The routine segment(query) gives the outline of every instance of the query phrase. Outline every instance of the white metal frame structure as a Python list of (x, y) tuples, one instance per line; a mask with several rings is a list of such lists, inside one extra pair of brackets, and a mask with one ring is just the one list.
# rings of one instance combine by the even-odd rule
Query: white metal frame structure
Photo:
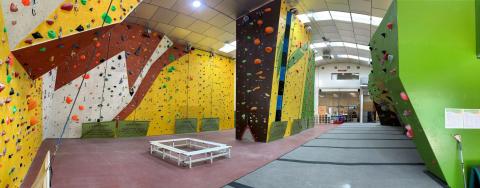
[[(191, 138), (181, 138), (179, 139), (172, 139), (166, 140), (150, 141), (150, 154), (153, 154), (155, 152), (160, 153), (163, 159), (167, 158), (172, 159), (177, 161), (177, 166), (184, 165), (188, 165), (190, 169), (193, 163), (204, 161), (210, 161), (211, 164), (215, 158), (226, 156), (227, 158), (231, 158), (231, 146), (224, 144)], [(178, 149), (181, 147), (185, 147), (194, 151), (189, 151)]]

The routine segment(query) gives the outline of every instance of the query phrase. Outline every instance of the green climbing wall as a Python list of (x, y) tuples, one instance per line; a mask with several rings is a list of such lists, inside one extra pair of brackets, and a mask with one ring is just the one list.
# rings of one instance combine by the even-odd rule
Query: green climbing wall
[[(480, 108), (480, 88), (477, 83), (480, 66), (480, 60), (476, 60), (475, 7), (475, 0), (449, 1), (421, 0), (398, 0), (393, 2), (377, 31), (371, 40), (373, 72), (370, 76), (370, 90), (373, 100), (396, 112), (402, 124), (411, 126), (414, 134), (414, 141), (420, 154), (429, 170), (434, 174), (445, 181), (452, 187), (464, 187), (457, 152), (457, 147), (452, 135), (461, 134), (463, 138), (464, 157), (467, 169), (480, 164), (480, 149), (476, 146), (480, 141), (480, 129), (445, 129), (444, 108), (453, 108), (476, 109)], [(402, 92), (408, 95), (408, 99), (400, 97)]]

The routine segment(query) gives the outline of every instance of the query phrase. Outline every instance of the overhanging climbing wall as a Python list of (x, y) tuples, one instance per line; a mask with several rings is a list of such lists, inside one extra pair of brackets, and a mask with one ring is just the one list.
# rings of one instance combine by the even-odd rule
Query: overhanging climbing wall
[[(42, 83), (41, 79), (31, 80), (29, 76), (11, 53), (8, 47), (8, 38), (7, 33), (3, 32), (0, 35), (2, 39), (2, 44), (0, 47), (0, 68), (1, 72), (0, 77), (0, 144), (0, 187), (20, 187), (21, 183), (29, 168), (31, 163), (35, 157), (36, 152), (42, 141)], [(0, 15), (0, 28), (8, 27), (4, 24), (3, 17)]]
[(213, 54), (200, 50), (195, 50), (182, 56), (177, 59), (172, 59), (170, 64), (162, 70), (148, 91), (138, 107), (125, 119), (130, 120), (143, 120), (150, 121), (150, 126), (147, 135), (175, 134), (175, 121), (182, 119), (193, 118), (197, 119), (197, 127), (200, 127), (202, 118), (219, 118), (219, 125), (221, 130), (229, 129), (233, 128), (233, 116), (234, 112), (233, 103), (234, 72), (235, 64), (233, 60), (229, 58)]
[[(236, 138), (241, 140), (245, 130), (251, 130), (252, 134), (256, 141), (263, 142), (271, 141), (284, 136), (289, 136), (291, 127), (294, 120), (299, 120), (313, 117), (313, 106), (307, 102), (313, 102), (314, 69), (313, 52), (308, 48), (310, 39), (309, 33), (301, 22), (291, 13), (287, 11), (285, 1), (276, 0), (266, 5), (237, 20), (237, 63)], [(274, 123), (287, 122), (286, 130), (280, 130), (274, 125)], [(270, 139), (270, 133), (274, 135), (275, 139)]]
[(412, 128), (414, 141), (420, 154), (429, 170), (437, 176), (445, 181), (452, 187), (464, 187), (457, 152), (456, 142), (451, 135), (461, 134), (463, 138), (463, 149), (467, 170), (474, 165), (479, 165), (480, 157), (480, 150), (477, 146), (480, 135), (480, 129), (445, 129), (445, 108), (468, 108), (478, 109), (480, 105), (479, 88), (477, 83), (480, 66), (480, 61), (476, 59), (475, 26), (475, 0), (457, 1), (448, 1), (420, 0), (416, 1), (398, 0), (393, 2), (377, 31), (371, 40), (373, 67), (373, 71), (370, 77), (370, 89), (375, 102), (384, 104), (389, 108), (397, 113), (400, 121), (404, 126)]

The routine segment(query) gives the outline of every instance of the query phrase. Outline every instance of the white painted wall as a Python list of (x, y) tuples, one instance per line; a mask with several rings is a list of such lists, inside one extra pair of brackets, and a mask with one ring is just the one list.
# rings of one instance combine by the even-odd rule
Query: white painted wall
[[(318, 115), (318, 95), (320, 89), (360, 89), (360, 81), (362, 78), (368, 80), (368, 76), (371, 71), (371, 67), (363, 65), (352, 63), (334, 63), (330, 64), (321, 65), (317, 66), (315, 72), (315, 99), (314, 97), (315, 105), (315, 115)], [(331, 73), (360, 73), (360, 80), (331, 80)], [(347, 70), (345, 71), (338, 71), (340, 70)], [(348, 70), (348, 66), (350, 67)]]
[[(87, 122), (96, 122), (98, 118), (102, 121), (110, 121), (128, 105), (133, 98), (129, 93), (128, 78), (127, 72), (125, 50), (89, 71), (90, 78), (85, 80), (75, 105), (72, 112), (72, 116), (76, 115), (80, 118), (77, 123), (70, 118), (65, 130), (63, 138), (77, 138), (81, 137), (81, 124)], [(51, 97), (44, 108), (48, 120), (44, 124), (44, 138), (57, 138), (60, 136), (73, 103), (69, 104), (66, 103), (66, 97), (69, 96), (74, 100), (82, 79), (82, 75), (66, 85), (56, 90), (52, 96), (48, 95), (45, 97)], [(159, 44), (136, 80), (133, 86), (135, 93), (152, 65), (156, 61), (165, 53), (172, 43), (165, 35)], [(44, 91), (51, 92), (52, 86), (54, 89), (54, 79), (51, 84), (51, 77), (46, 77), (43, 79), (49, 81), (44, 86)], [(80, 105), (85, 106), (84, 110), (79, 109)], [(100, 116), (100, 109), (101, 113), (102, 119)]]

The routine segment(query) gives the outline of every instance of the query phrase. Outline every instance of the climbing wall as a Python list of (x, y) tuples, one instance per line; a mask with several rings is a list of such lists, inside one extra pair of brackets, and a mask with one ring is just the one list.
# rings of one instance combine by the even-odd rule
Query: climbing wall
[(276, 57), (275, 58), (279, 27), (280, 11), (285, 2), (278, 0), (265, 5), (237, 20), (236, 34), (237, 32), (236, 75), (236, 138), (241, 140), (243, 134), (247, 127), (252, 131), (252, 135), (256, 141), (267, 142), (267, 136), (271, 97), (272, 91), (272, 80), (274, 76)]
[[(0, 77), (0, 144), (0, 187), (19, 187), (24, 178), (42, 140), (42, 80), (31, 80), (26, 72), (11, 53), (8, 47), (8, 38), (7, 33), (3, 32), (0, 35), (3, 44), (0, 47), (0, 68), (1, 72)], [(0, 27), (6, 27), (2, 18), (0, 15)]]
[[(452, 187), (463, 187), (463, 180), (459, 163), (456, 143), (451, 135), (458, 134), (462, 135), (463, 141), (463, 148), (467, 171), (471, 166), (478, 165), (480, 151), (477, 146), (480, 133), (478, 129), (445, 129), (445, 108), (479, 109), (480, 100), (476, 93), (480, 92), (475, 82), (477, 73), (480, 66), (475, 54), (475, 8), (475, 0), (468, 0), (461, 3), (448, 1), (421, 0), (417, 1), (399, 0), (393, 2), (389, 10), (371, 40), (372, 60), (373, 71), (370, 76), (369, 89), (372, 95), (373, 100), (380, 105), (382, 109), (395, 112), (400, 122), (408, 131), (407, 135), (412, 136), (419, 152), (429, 171), (448, 183)], [(442, 20), (442, 24), (438, 24), (437, 20)], [(429, 7), (427, 10), (421, 7)]]
[[(9, 0), (4, 0), (4, 13), (8, 12), (7, 20), (11, 22), (16, 22), (20, 25), (12, 24), (7, 27), (12, 29), (7, 31), (13, 40), (9, 43), (12, 49), (17, 49), (36, 44), (64, 37), (81, 32), (101, 27), (103, 22), (107, 25), (121, 22), (141, 1), (137, 0), (131, 0), (113, 1), (109, 7), (111, 1), (107, 0), (100, 1), (90, 0), (65, 0), (59, 3), (58, 0), (41, 1), (29, 0), (22, 0), (22, 2)], [(32, 17), (32, 12), (38, 12), (38, 15)], [(22, 27), (25, 25), (30, 25), (27, 27)]]
[(200, 50), (194, 50), (176, 59), (171, 53), (171, 63), (162, 70), (138, 107), (125, 119), (130, 120), (143, 120), (150, 121), (150, 125), (148, 135), (175, 134), (175, 123), (176, 119), (197, 118), (197, 127), (200, 127), (202, 118), (219, 118), (221, 130), (233, 128), (233, 112), (234, 114), (233, 101), (234, 69), (235, 64), (232, 59), (225, 57), (213, 54)]
[[(313, 72), (311, 59), (313, 52), (309, 47), (310, 43), (310, 34), (309, 34), (300, 20), (296, 19), (292, 19), (290, 23), (288, 55), (286, 66), (286, 71), (283, 98), (281, 121), (287, 121), (288, 123), (285, 135), (289, 136), (293, 121), (297, 119), (303, 119), (307, 117), (302, 117), (304, 100), (305, 96), (312, 94), (306, 92), (306, 89), (311, 87), (313, 77), (311, 77)], [(310, 81), (307, 86), (307, 77)], [(310, 89), (307, 92), (314, 91)], [(313, 110), (313, 105), (310, 109)]]

